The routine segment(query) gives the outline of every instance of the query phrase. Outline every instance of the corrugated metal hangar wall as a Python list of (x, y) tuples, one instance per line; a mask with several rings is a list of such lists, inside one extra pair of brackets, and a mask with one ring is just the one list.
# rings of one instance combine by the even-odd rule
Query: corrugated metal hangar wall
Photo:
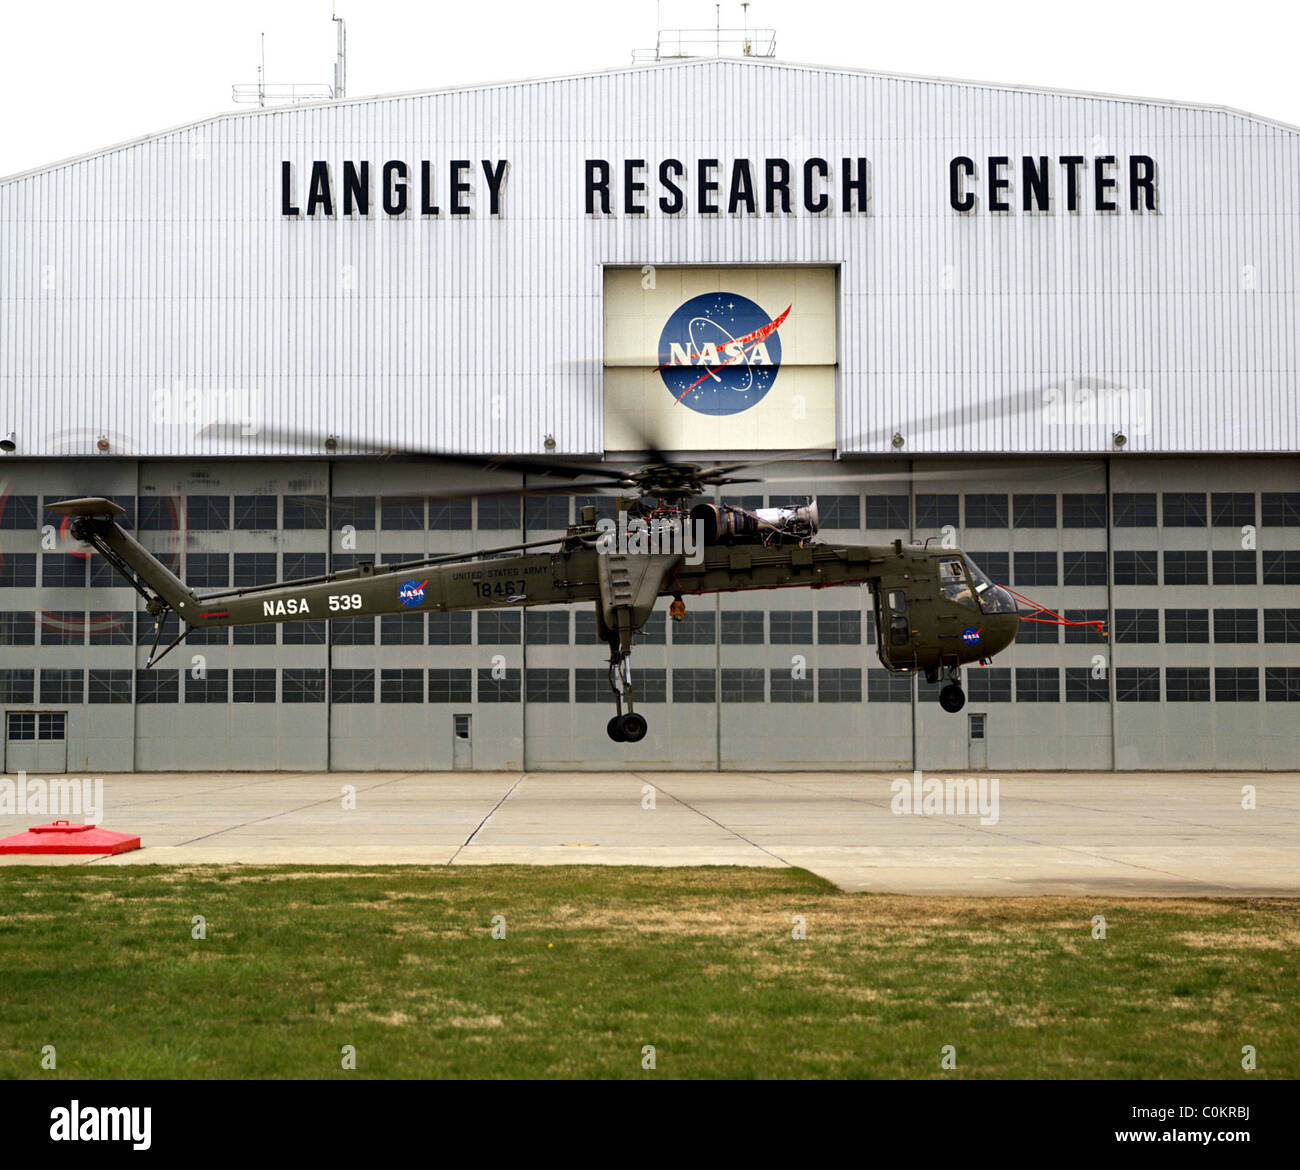
[[(1300, 696), (1300, 388), (1297, 384), (1297, 130), (1229, 111), (751, 62), (699, 61), (572, 78), (225, 116), (0, 183), (0, 435), (13, 430), (17, 449), (0, 468), (0, 689), (7, 769), (553, 767), (1293, 768)], [(924, 684), (877, 669), (869, 594), (858, 588), (698, 598), (679, 627), (656, 616), (634, 658), (652, 731), (636, 746), (608, 742), (603, 657), (589, 612), (535, 610), (251, 627), (193, 638), (158, 670), (142, 670), (152, 632), (126, 590), (44, 524), (43, 500), (102, 493), (123, 501), (139, 537), (201, 590), (435, 552), (491, 547), (558, 531), (581, 500), (426, 500), (440, 486), (500, 485), (501, 479), (358, 455), (385, 441), (470, 452), (599, 455), (622, 448), (607, 396), (621, 361), (655, 370), (655, 275), (671, 269), (775, 267), (832, 270), (832, 366), (807, 382), (834, 420), (835, 452), (746, 489), (767, 503), (816, 492), (832, 542), (952, 535), (993, 575), (1068, 615), (1107, 618), (1113, 638), (1026, 622), (1016, 647), (967, 675), (968, 708), (945, 716)], [(676, 448), (710, 454), (784, 446), (778, 403), (803, 359), (792, 355), (766, 402)], [(610, 274), (631, 267), (649, 281), (643, 304), (611, 323)], [(633, 412), (652, 433), (673, 403), (660, 392)], [(810, 346), (796, 311), (785, 328), (789, 356)]]

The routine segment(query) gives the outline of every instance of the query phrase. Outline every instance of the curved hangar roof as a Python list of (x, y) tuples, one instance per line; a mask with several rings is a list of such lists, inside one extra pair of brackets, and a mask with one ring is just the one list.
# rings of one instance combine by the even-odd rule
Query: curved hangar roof
[(834, 269), (833, 407), (840, 451), (886, 453), (897, 430), (908, 452), (1108, 451), (1121, 430), (1129, 452), (1300, 451), (1300, 250), (1297, 235), (1300, 130), (1226, 109), (743, 60), (703, 59), (562, 78), (232, 113), (0, 181), (0, 431), (17, 431), (20, 455), (92, 453), (101, 434), (115, 454), (202, 455), (319, 453), (290, 434), (321, 429), (340, 435), (340, 454), (385, 437), (467, 451), (542, 453), (549, 434), (562, 454), (603, 451), (607, 268), (807, 264)]

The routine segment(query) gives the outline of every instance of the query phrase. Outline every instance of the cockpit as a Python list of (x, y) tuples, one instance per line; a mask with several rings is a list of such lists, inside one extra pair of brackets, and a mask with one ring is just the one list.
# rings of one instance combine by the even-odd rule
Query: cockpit
[(939, 580), (943, 596), (948, 600), (988, 614), (997, 613), (1018, 613), (1017, 603), (1006, 590), (992, 581), (967, 555), (959, 554), (939, 561)]

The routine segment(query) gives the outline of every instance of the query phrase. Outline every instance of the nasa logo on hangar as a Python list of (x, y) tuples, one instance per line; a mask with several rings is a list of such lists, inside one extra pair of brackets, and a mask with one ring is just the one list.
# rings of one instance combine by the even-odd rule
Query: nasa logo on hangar
[(781, 344), (778, 330), (789, 315), (792, 304), (773, 319), (757, 303), (741, 295), (725, 291), (705, 293), (686, 300), (669, 316), (658, 341), (659, 372), (674, 401), (702, 414), (720, 416), (740, 413), (759, 403), (772, 387), (781, 366)]

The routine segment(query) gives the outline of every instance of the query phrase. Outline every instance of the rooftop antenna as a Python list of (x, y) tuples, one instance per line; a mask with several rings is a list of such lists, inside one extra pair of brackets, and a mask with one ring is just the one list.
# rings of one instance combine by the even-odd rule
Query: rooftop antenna
[(336, 16), (330, 17), (338, 26), (337, 40), (338, 46), (333, 85), (292, 83), (271, 84), (266, 81), (265, 58), (265, 32), (260, 34), (259, 64), (257, 70), (257, 81), (253, 84), (236, 84), (232, 86), (232, 99), (235, 103), (248, 104), (255, 103), (263, 109), (269, 104), (286, 104), (342, 98), (345, 94), (346, 76), (346, 33), (343, 19)]
[(331, 20), (337, 24), (337, 54), (334, 69), (334, 77), (333, 96), (335, 100), (342, 100), (346, 95), (346, 29), (344, 19), (332, 14)]
[[(660, 62), (664, 61), (707, 56), (710, 50), (717, 56), (722, 56), (724, 42), (728, 54), (771, 59), (776, 55), (776, 32), (770, 28), (751, 28), (748, 19), (749, 0), (745, 0), (740, 4), (743, 14), (743, 28), (724, 28), (721, 23), (721, 3), (715, 3), (715, 28), (675, 29), (659, 28), (654, 48), (633, 50), (632, 63)], [(661, 8), (657, 3), (657, 13), (661, 15)]]

